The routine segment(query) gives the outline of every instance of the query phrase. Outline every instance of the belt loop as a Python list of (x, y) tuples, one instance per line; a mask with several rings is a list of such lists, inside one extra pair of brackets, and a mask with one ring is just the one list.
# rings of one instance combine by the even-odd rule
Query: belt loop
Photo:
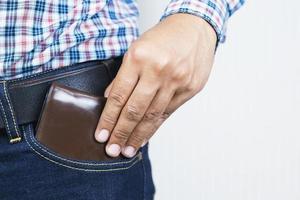
[(12, 103), (10, 99), (9, 93), (8, 93), (6, 81), (0, 81), (0, 110), (2, 121), (4, 122), (6, 131), (8, 135), (10, 144), (11, 143), (16, 143), (21, 141), (21, 138), (19, 129)]

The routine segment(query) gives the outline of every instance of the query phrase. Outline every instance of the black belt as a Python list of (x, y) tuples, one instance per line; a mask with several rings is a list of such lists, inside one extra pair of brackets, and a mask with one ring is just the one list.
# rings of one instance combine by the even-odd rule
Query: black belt
[[(42, 72), (21, 78), (9, 80), (6, 81), (8, 92), (11, 98), (12, 104), (15, 112), (18, 125), (20, 125), (37, 121), (47, 92), (50, 86), (53, 81), (84, 91), (88, 92), (92, 95), (102, 96), (105, 90), (116, 74), (122, 61), (122, 57), (116, 57), (118, 58), (100, 61), (90, 61), (76, 64), (52, 70)], [(5, 125), (0, 117), (0, 128), (4, 128)]]

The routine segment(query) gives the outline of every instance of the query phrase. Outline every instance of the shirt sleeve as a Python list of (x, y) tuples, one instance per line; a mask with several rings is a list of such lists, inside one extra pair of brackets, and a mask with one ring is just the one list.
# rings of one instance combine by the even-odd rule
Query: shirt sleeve
[(171, 1), (165, 10), (163, 15), (160, 20), (165, 18), (170, 15), (178, 13), (186, 13), (195, 15), (200, 17), (207, 21), (214, 29), (217, 35), (218, 43), (224, 43), (226, 36), (226, 29), (228, 18), (237, 10), (244, 4), (245, 0), (171, 0)]

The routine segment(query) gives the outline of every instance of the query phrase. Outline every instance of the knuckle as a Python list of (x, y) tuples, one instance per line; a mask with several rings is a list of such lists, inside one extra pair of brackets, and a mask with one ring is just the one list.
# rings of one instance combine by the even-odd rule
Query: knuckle
[(171, 113), (167, 111), (164, 111), (160, 117), (161, 120), (164, 121), (171, 115)]
[(190, 79), (186, 79), (185, 83), (181, 84), (181, 87), (179, 87), (179, 90), (186, 93), (192, 94), (196, 94), (202, 90), (204, 86), (204, 84), (202, 84), (201, 79), (197, 79), (192, 77)]
[(147, 51), (148, 47), (147, 47), (148, 45), (144, 42), (139, 42), (137, 43), (132, 45), (128, 51), (126, 57), (132, 61), (137, 63), (141, 63), (142, 62), (146, 59), (148, 58), (149, 52)]
[(155, 61), (155, 63), (158, 67), (158, 69), (162, 69), (166, 66), (172, 66), (172, 64), (170, 56), (165, 55), (167, 56), (162, 56), (158, 57)]
[(156, 56), (154, 60), (153, 58), (151, 61), (152, 70), (156, 73), (161, 74), (159, 73), (164, 72), (164, 71), (167, 67), (171, 67), (174, 66), (171, 61), (171, 58), (167, 55), (158, 55), (160, 56)]
[(157, 63), (153, 63), (151, 69), (152, 72), (157, 76), (161, 76), (161, 75), (164, 71), (166, 66), (168, 65), (164, 63), (160, 63), (160, 61), (156, 61), (158, 62), (154, 61)]
[(161, 112), (159, 111), (149, 111), (151, 112), (147, 112), (144, 116), (144, 120), (148, 122), (152, 122), (155, 121), (160, 118), (161, 114)]
[(188, 70), (185, 69), (181, 67), (173, 71), (172, 76), (172, 80), (176, 82), (183, 82), (181, 81), (185, 80), (189, 78), (189, 75)]
[(202, 90), (204, 86), (203, 84), (200, 84), (193, 82), (189, 84), (186, 88), (187, 91), (193, 94), (196, 94)]
[(113, 125), (117, 122), (116, 121), (113, 117), (108, 114), (103, 114), (101, 117), (101, 118), (104, 123), (112, 126)]
[(117, 129), (116, 131), (115, 129), (113, 136), (114, 134), (114, 136), (117, 140), (122, 142), (126, 141), (129, 135), (129, 131), (128, 131), (124, 129)]
[(192, 92), (196, 91), (197, 88), (195, 84), (191, 83), (189, 84), (185, 87), (186, 92), (187, 91), (188, 92)]
[(139, 121), (142, 117), (142, 112), (138, 111), (140, 110), (136, 108), (138, 107), (132, 105), (128, 105), (127, 107), (126, 105), (125, 115), (126, 119), (130, 121)]
[(110, 99), (115, 106), (120, 107), (121, 107), (125, 104), (126, 100), (124, 96), (117, 92), (111, 92), (110, 97)]
[(141, 136), (143, 135), (136, 134), (134, 136), (133, 134), (130, 138), (129, 144), (134, 146), (138, 146), (142, 144), (144, 141), (145, 137)]
[(171, 54), (165, 52), (160, 54), (155, 54), (155, 56), (152, 55), (154, 54), (149, 54), (149, 52), (157, 52), (161, 50), (152, 44), (148, 42), (139, 42), (137, 43), (132, 45), (128, 51), (127, 50), (126, 59), (130, 59), (130, 61), (138, 64), (145, 63), (149, 66), (154, 73), (160, 73), (164, 70), (166, 66), (170, 65), (171, 60), (172, 56)]
[(162, 76), (166, 75), (169, 76), (169, 71), (172, 70), (173, 67), (177, 65), (173, 63), (172, 58), (171, 56), (165, 55), (159, 55), (161, 56), (156, 56), (155, 59), (152, 59), (150, 64), (151, 70), (155, 75), (159, 77)]

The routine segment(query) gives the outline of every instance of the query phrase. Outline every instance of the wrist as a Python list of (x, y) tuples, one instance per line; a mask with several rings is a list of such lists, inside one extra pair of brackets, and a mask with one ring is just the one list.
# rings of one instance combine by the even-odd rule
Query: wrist
[(217, 40), (217, 34), (215, 30), (212, 26), (210, 26), (212, 25), (202, 18), (201, 17), (190, 14), (184, 13), (177, 13), (169, 16), (165, 18), (160, 22), (162, 23), (166, 23), (174, 25), (175, 29), (179, 29), (193, 33), (200, 39), (207, 41), (210, 45), (216, 46)]

